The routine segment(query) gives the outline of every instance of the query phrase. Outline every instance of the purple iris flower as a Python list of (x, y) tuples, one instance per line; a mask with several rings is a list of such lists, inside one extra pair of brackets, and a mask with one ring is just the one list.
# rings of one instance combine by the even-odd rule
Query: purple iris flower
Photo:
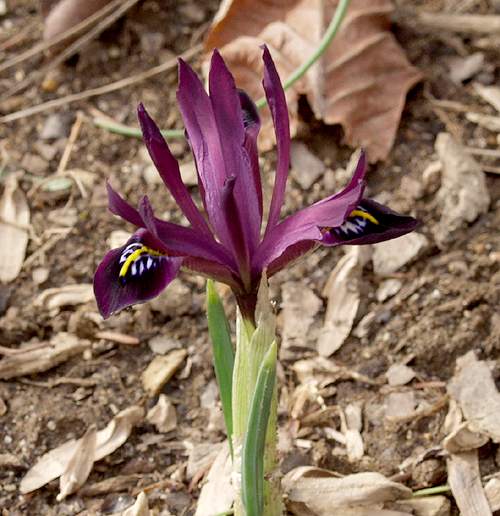
[(213, 51), (209, 76), (209, 94), (205, 91), (202, 82), (185, 62), (179, 60), (179, 84), (177, 97), (190, 146), (196, 162), (203, 212), (196, 205), (181, 178), (178, 164), (156, 125), (141, 104), (138, 110), (138, 116), (148, 151), (165, 184), (191, 225), (186, 227), (156, 218), (146, 195), (135, 209), (108, 185), (109, 207), (112, 212), (139, 228), (125, 245), (108, 253), (98, 267), (94, 280), (94, 290), (100, 312), (106, 318), (121, 309), (156, 297), (174, 278), (181, 267), (227, 284), (233, 291), (244, 316), (253, 319), (257, 288), (264, 269), (271, 276), (317, 245), (369, 244), (398, 237), (415, 229), (417, 222), (414, 218), (398, 214), (372, 200), (364, 198), (366, 159), (362, 152), (349, 184), (340, 192), (328, 197), (281, 220), (280, 214), (283, 203), (290, 162), (290, 137), (288, 112), (283, 88), (268, 49), (263, 49), (264, 72), (263, 86), (274, 124), (277, 144), (277, 167), (273, 192), (266, 225), (263, 229), (263, 199), (257, 149), (260, 122), (256, 106), (246, 94), (236, 88), (234, 80), (219, 52)]

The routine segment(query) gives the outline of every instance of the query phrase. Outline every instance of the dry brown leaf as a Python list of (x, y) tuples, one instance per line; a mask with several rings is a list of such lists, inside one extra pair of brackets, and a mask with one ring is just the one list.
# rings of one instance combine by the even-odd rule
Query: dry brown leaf
[(155, 356), (142, 374), (141, 378), (144, 389), (150, 396), (156, 396), (162, 387), (168, 382), (183, 363), (187, 355), (187, 351), (184, 349), (176, 349), (163, 356)]
[(150, 512), (147, 497), (145, 493), (142, 490), (137, 497), (136, 502), (130, 507), (123, 511), (121, 516), (149, 516)]
[(454, 376), (448, 385), (448, 392), (453, 399), (457, 401), (469, 426), (470, 430), (486, 434), (495, 442), (500, 442), (500, 394), (497, 389), (490, 369), (486, 362), (478, 360), (474, 352), (471, 351), (458, 359)]
[(177, 425), (177, 417), (175, 408), (169, 398), (164, 394), (160, 394), (157, 404), (149, 410), (146, 417), (147, 421), (155, 426), (159, 432), (166, 433), (175, 429)]
[(443, 441), (443, 448), (445, 449), (450, 453), (458, 453), (473, 450), (479, 448), (487, 443), (489, 439), (486, 435), (482, 433), (471, 431), (469, 422), (461, 422)]
[(93, 288), (92, 284), (72, 284), (61, 287), (47, 289), (37, 296), (34, 302), (36, 307), (42, 307), (53, 313), (57, 313), (63, 306), (83, 304), (93, 300), (94, 298)]
[(473, 86), (475, 92), (491, 105), (500, 113), (500, 87), (496, 86), (485, 86), (479, 83), (474, 83)]
[(442, 177), (442, 185), (437, 196), (442, 208), (441, 220), (435, 230), (435, 236), (438, 243), (442, 245), (448, 243), (452, 240), (454, 231), (462, 228), (465, 224), (474, 222), (480, 214), (487, 212), (490, 204), (490, 197), (483, 172), (480, 166), (467, 152), (465, 148), (457, 142), (448, 133), (440, 133), (436, 139), (435, 147), (443, 166)]
[(234, 488), (231, 481), (232, 469), (232, 463), (227, 442), (225, 442), (221, 448), (211, 467), (207, 476), (207, 480), (201, 490), (196, 511), (195, 516), (213, 516), (220, 513), (224, 513), (230, 510), (235, 497)]
[(308, 347), (311, 336), (310, 328), (318, 311), (320, 310), (322, 303), (314, 291), (302, 282), (286, 281), (282, 286), (282, 309), (281, 313), (282, 329), (282, 344), (284, 348), (297, 347)]
[[(389, 480), (379, 473), (358, 473), (339, 478), (335, 477), (332, 472), (318, 468), (300, 467), (289, 472), (283, 479), (283, 488), (290, 501), (304, 504), (315, 516), (330, 516), (335, 513), (339, 514), (338, 509), (342, 509), (342, 514), (349, 508), (360, 508), (368, 506), (409, 498), (411, 494), (411, 490), (403, 485)], [(366, 515), (377, 514), (376, 512), (365, 512)], [(363, 514), (363, 511), (350, 513), (354, 514)]]
[[(34, 491), (67, 472), (75, 456), (79, 455), (81, 459), (90, 461), (92, 457), (84, 457), (79, 453), (85, 436), (78, 440), (72, 439), (43, 455), (37, 462), (26, 474), (20, 483), (20, 492), (24, 494)], [(117, 414), (106, 427), (98, 432), (95, 437), (95, 444), (92, 463), (99, 460), (112, 453), (126, 441), (132, 429), (144, 416), (144, 410), (138, 406), (131, 406)]]
[(458, 507), (462, 516), (491, 516), (491, 510), (482, 485), (479, 469), (477, 450), (467, 452), (454, 454), (447, 460), (448, 478), (448, 482)]
[[(409, 64), (402, 50), (389, 29), (392, 4), (389, 0), (353, 0), (339, 33), (320, 60), (286, 93), (290, 110), (292, 136), (297, 132), (297, 101), (299, 95), (306, 95), (316, 117), (328, 124), (341, 124), (344, 128), (346, 140), (350, 145), (366, 147), (371, 162), (386, 158), (393, 144), (407, 92), (421, 77), (420, 72)], [(261, 97), (263, 93), (260, 83), (262, 72), (260, 44), (264, 42), (268, 45), (282, 79), (289, 77), (293, 71), (305, 62), (316, 49), (326, 27), (333, 15), (337, 2), (333, 0), (274, 0), (258, 2), (247, 0), (230, 0), (222, 2), (206, 41), (206, 49), (219, 48), (236, 78), (237, 84), (255, 98)], [(272, 147), (274, 139), (269, 119), (265, 119), (260, 143), (266, 148)]]
[(441, 496), (416, 497), (397, 504), (407, 509), (411, 510), (411, 514), (415, 516), (450, 516), (450, 502), (445, 496)]
[(41, 0), (42, 12), (45, 18), (44, 35), (44, 39), (50, 39), (60, 34), (73, 27), (97, 11), (112, 0)]
[(488, 500), (490, 507), (493, 512), (500, 510), (500, 478), (493, 478), (488, 481), (484, 487), (484, 490)]
[(466, 118), (473, 123), (474, 123), (491, 131), (500, 132), (500, 116), (485, 115), (480, 113), (471, 112), (467, 112), (465, 115)]
[(361, 279), (363, 266), (369, 258), (371, 251), (369, 247), (353, 247), (345, 256), (341, 258), (333, 270), (322, 293), (328, 300), (324, 323), (319, 336), (317, 344), (318, 353), (322, 356), (327, 357), (331, 355), (340, 348), (350, 333), (360, 304), (360, 298), (359, 283)]
[(30, 219), (30, 211), (24, 193), (18, 185), (17, 178), (12, 174), (6, 177), (5, 182), (4, 191), (0, 201), (0, 282), (9, 282), (14, 280), (20, 272), (24, 261), (28, 240), (28, 227)]
[(21, 353), (6, 357), (0, 361), (0, 380), (4, 380), (35, 373), (46, 371), (69, 359), (69, 358), (82, 352), (90, 346), (90, 342), (79, 338), (69, 333), (62, 332), (53, 336), (46, 346), (27, 351), (26, 353)]
[(93, 467), (96, 447), (96, 428), (93, 424), (86, 432), (82, 438), (77, 442), (73, 450), (73, 455), (69, 460), (65, 471), (60, 478), (60, 492), (57, 497), (57, 501), (61, 501), (69, 495), (77, 491), (86, 481)]

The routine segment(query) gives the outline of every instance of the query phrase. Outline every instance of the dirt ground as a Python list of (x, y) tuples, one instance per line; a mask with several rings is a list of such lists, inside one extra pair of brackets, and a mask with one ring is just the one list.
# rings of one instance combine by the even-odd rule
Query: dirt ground
[[(32, 237), (27, 247), (27, 262), (14, 282), (0, 286), (0, 345), (13, 349), (49, 340), (64, 331), (91, 342), (90, 348), (46, 372), (0, 382), (0, 452), (0, 507), (5, 515), (47, 515), (106, 514), (125, 509), (143, 488), (148, 492), (150, 507), (176, 515), (193, 514), (205, 466), (186, 466), (192, 449), (225, 439), (217, 402), (204, 309), (204, 280), (182, 274), (172, 289), (153, 302), (123, 312), (105, 322), (98, 316), (94, 301), (49, 310), (34, 301), (47, 288), (91, 283), (96, 265), (108, 249), (111, 232), (132, 229), (107, 212), (104, 185), (106, 178), (133, 203), (146, 192), (157, 210), (173, 221), (179, 220), (178, 210), (163, 188), (144, 176), (149, 165), (139, 140), (114, 134), (92, 125), (89, 109), (95, 107), (119, 122), (135, 126), (135, 107), (141, 100), (163, 128), (182, 127), (175, 102), (176, 74), (175, 68), (141, 84), (0, 126), (0, 144), (4, 164), (1, 179), (17, 171), (31, 210)], [(394, 148), (387, 162), (370, 166), (369, 193), (382, 195), (394, 209), (419, 217), (428, 243), (422, 255), (391, 276), (403, 283), (397, 295), (379, 302), (375, 293), (385, 279), (375, 274), (370, 263), (364, 268), (362, 309), (357, 318), (374, 314), (363, 332), (354, 331), (334, 357), (337, 362), (375, 381), (371, 384), (351, 379), (339, 379), (324, 397), (327, 408), (361, 402), (364, 408), (363, 439), (366, 453), (360, 461), (350, 462), (339, 444), (328, 437), (323, 426), (339, 427), (338, 414), (327, 422), (313, 418), (300, 426), (290, 416), (290, 398), (298, 382), (292, 366), (298, 360), (314, 356), (315, 339), (323, 321), (326, 302), (321, 292), (343, 250), (321, 250), (272, 279), (272, 293), (280, 315), (283, 284), (294, 283), (322, 300), (303, 344), (282, 354), (280, 421), (281, 432), (293, 438), (282, 454), (283, 473), (300, 464), (315, 464), (343, 474), (361, 471), (378, 471), (417, 489), (446, 483), (445, 459), (433, 455), (408, 471), (399, 467), (405, 460), (440, 446), (443, 437), (442, 424), (447, 411), (446, 384), (453, 373), (456, 359), (471, 349), (482, 359), (497, 361), (500, 350), (500, 233), (500, 182), (497, 173), (485, 174), (491, 201), (489, 212), (455, 234), (451, 244), (437, 246), (433, 230), (442, 215), (435, 185), (424, 183), (423, 172), (436, 157), (433, 143), (438, 133), (446, 130), (471, 147), (498, 148), (497, 134), (466, 120), (464, 110), (495, 114), (491, 108), (474, 95), (469, 80), (457, 85), (450, 80), (447, 58), (476, 52), (477, 38), (442, 33), (418, 25), (412, 9), (443, 12), (460, 3), (468, 13), (493, 13), (488, 2), (413, 1), (397, 3), (394, 32), (411, 62), (421, 70), (426, 78), (409, 93)], [(36, 85), (0, 103), (2, 114), (130, 76), (178, 54), (201, 40), (218, 3), (144, 0), (80, 54), (57, 71), (53, 92)], [(124, 445), (95, 465), (83, 491), (57, 503), (58, 481), (27, 495), (19, 494), (19, 481), (40, 455), (74, 437), (80, 437), (92, 423), (102, 429), (116, 413), (136, 403), (150, 409), (157, 400), (145, 394), (140, 376), (155, 355), (150, 342), (160, 336), (166, 346), (186, 348), (188, 356), (184, 364), (163, 389), (176, 407), (178, 426), (165, 435), (145, 421), (136, 426)], [(342, 144), (342, 131), (313, 121), (305, 108), (306, 121), (299, 138), (332, 169), (305, 192), (293, 178), (288, 185), (287, 212), (338, 189), (335, 171), (346, 164), (351, 150)], [(405, 363), (415, 371), (417, 380), (397, 390), (414, 390), (416, 402), (432, 408), (416, 416), (389, 422), (383, 416), (384, 399), (391, 391), (384, 374), (394, 363)], [(84, 198), (77, 187), (49, 192), (36, 185), (56, 171), (78, 109), (85, 116), (66, 168), (88, 171), (91, 179)], [(10, 56), (37, 43), (42, 29), (34, 1), (13, 0), (0, 23), (0, 44), (31, 23), (34, 29), (4, 55)], [(485, 65), (473, 80), (486, 85), (499, 83), (498, 49), (484, 47)], [(0, 91), (6, 91), (41, 65), (40, 56), (0, 76)], [(497, 445), (489, 444), (480, 449), (480, 466), (483, 477), (498, 471), (500, 464)], [(123, 344), (96, 336), (105, 330), (137, 338), (136, 344)], [(269, 192), (272, 183), (273, 151), (264, 155), (264, 182)], [(191, 160), (185, 142), (178, 140), (172, 143), (173, 152), (183, 163)], [(57, 135), (48, 141), (41, 138), (51, 116)], [(478, 156), (478, 161), (493, 169), (500, 164), (496, 158)], [(121, 475), (121, 481), (109, 489), (101, 481)], [(431, 102), (432, 97), (455, 102), (451, 108)], [(311, 401), (308, 414), (321, 408)]]

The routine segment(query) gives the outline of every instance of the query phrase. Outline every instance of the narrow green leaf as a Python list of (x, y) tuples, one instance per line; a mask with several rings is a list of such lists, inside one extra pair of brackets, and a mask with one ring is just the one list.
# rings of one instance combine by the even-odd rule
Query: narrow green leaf
[(266, 435), (276, 378), (277, 346), (274, 340), (265, 356), (259, 371), (250, 409), (247, 431), (245, 437), (242, 454), (242, 497), (246, 512), (246, 516), (262, 516), (264, 508), (264, 459)]
[(214, 284), (213, 280), (207, 280), (207, 316), (209, 333), (212, 345), (215, 372), (219, 388), (227, 434), (231, 455), (233, 456), (232, 440), (233, 428), (232, 405), (232, 382), (234, 363), (234, 352), (231, 340), (229, 323), (225, 314), (223, 306)]

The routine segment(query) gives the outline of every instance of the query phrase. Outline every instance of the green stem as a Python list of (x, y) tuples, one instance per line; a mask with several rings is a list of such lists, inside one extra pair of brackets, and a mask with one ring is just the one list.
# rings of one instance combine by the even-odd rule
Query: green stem
[(438, 486), (427, 488), (421, 489), (413, 492), (412, 495), (414, 497), (430, 496), (435, 495), (451, 492), (451, 488), (447, 485), (440, 485), (442, 486)]
[[(333, 17), (318, 46), (311, 56), (290, 75), (284, 82), (283, 86), (285, 91), (287, 90), (303, 77), (306, 72), (317, 62), (324, 53), (337, 33), (345, 16), (351, 0), (340, 0)], [(114, 122), (102, 117), (94, 117), (93, 122), (96, 126), (124, 136), (141, 138), (143, 133), (138, 129)], [(185, 134), (183, 130), (162, 130), (161, 133), (166, 139), (183, 138)], [(264, 97), (257, 100), (256, 105), (259, 109), (267, 106), (267, 99)]]

